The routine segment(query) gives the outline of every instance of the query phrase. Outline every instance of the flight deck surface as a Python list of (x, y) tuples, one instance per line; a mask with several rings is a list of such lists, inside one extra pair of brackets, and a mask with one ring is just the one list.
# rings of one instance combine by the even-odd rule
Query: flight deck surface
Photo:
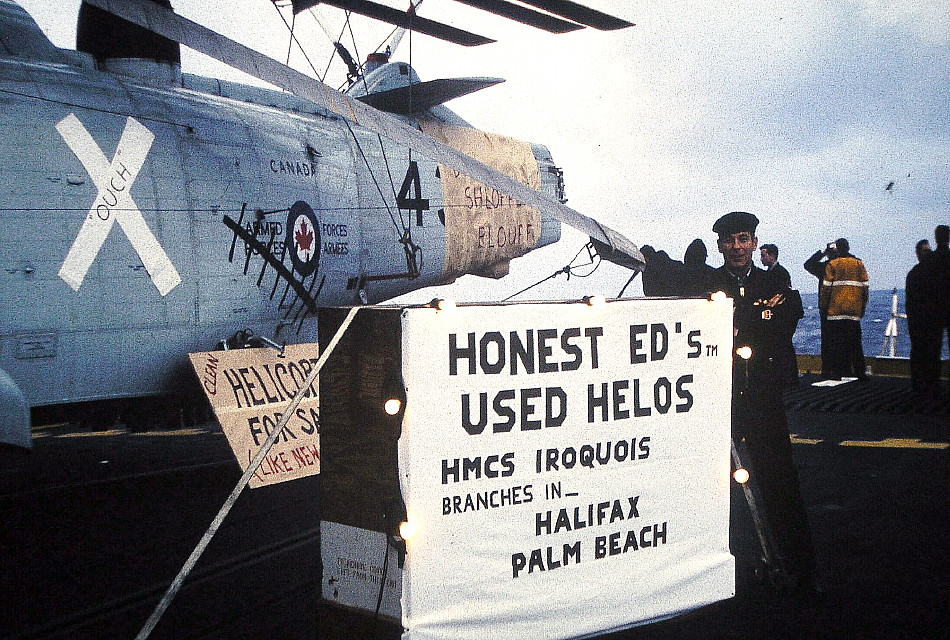
[[(909, 381), (882, 377), (832, 388), (811, 387), (805, 377), (802, 387), (786, 395), (793, 443), (816, 548), (823, 596), (815, 603), (790, 599), (756, 578), (757, 540), (739, 488), (734, 488), (732, 524), (737, 567), (737, 596), (668, 621), (601, 636), (612, 640), (810, 638), (950, 639), (950, 422), (947, 398), (927, 404), (909, 393)], [(64, 424), (35, 429), (33, 453), (5, 461), (0, 473), (0, 535), (5, 577), (0, 583), (0, 639), (134, 638), (240, 476), (223, 435), (214, 424), (181, 429), (131, 433), (121, 426), (93, 431)], [(319, 477), (244, 492), (151, 638), (308, 638), (316, 640), (399, 638), (397, 627), (319, 603)]]

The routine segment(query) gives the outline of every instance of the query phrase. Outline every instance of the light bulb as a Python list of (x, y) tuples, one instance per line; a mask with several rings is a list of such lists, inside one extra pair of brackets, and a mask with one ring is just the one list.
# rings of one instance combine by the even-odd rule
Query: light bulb
[(384, 406), (384, 411), (389, 415), (394, 416), (400, 412), (402, 403), (398, 398), (390, 398), (385, 401)]
[(417, 532), (416, 527), (414, 523), (407, 521), (405, 521), (399, 524), (399, 533), (400, 537), (404, 540), (408, 540), (414, 536)]

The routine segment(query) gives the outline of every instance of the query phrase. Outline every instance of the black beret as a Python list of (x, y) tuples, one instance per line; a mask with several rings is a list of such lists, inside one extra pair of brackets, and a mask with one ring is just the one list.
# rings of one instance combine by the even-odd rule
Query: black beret
[(758, 218), (753, 214), (745, 212), (731, 212), (719, 218), (713, 225), (712, 230), (720, 236), (743, 232), (754, 233), (759, 222)]

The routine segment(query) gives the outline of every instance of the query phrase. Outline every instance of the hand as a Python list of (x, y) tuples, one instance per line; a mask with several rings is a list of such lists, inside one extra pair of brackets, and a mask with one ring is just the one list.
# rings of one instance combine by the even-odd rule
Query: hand
[(784, 303), (784, 294), (777, 294), (767, 301), (765, 306), (772, 308)]

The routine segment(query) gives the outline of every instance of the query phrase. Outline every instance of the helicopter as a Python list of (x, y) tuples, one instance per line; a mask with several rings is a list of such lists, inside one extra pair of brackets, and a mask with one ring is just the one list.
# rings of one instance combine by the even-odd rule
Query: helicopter
[[(220, 348), (313, 341), (318, 307), (374, 304), (417, 289), (450, 283), (468, 273), (497, 279), (507, 274), (511, 260), (559, 240), (562, 223), (588, 234), (592, 252), (637, 273), (644, 263), (636, 245), (621, 234), (565, 206), (563, 174), (546, 147), (475, 129), (442, 103), (502, 81), (496, 78), (459, 78), (422, 82), (411, 66), (377, 51), (362, 67), (349, 60), (354, 83), (343, 93), (174, 13), (168, 0), (86, 0), (79, 12), (76, 50), (55, 47), (28, 13), (13, 0), (0, 0), (0, 172), (2, 176), (0, 264), (0, 416), (6, 424), (3, 441), (29, 447), (29, 413), (89, 407), (132, 425), (153, 420), (158, 408), (179, 410), (188, 403), (161, 401), (167, 393), (186, 398), (193, 383), (187, 353)], [(632, 24), (568, 1), (514, 3), (461, 0), (468, 4), (555, 33), (582, 28), (617, 29)], [(470, 47), (492, 40), (417, 15), (415, 2), (404, 12), (364, 0), (328, 0), (323, 3)], [(279, 88), (275, 90), (181, 72), (180, 46), (196, 49)], [(310, 0), (292, 0), (295, 13), (319, 3)]]

